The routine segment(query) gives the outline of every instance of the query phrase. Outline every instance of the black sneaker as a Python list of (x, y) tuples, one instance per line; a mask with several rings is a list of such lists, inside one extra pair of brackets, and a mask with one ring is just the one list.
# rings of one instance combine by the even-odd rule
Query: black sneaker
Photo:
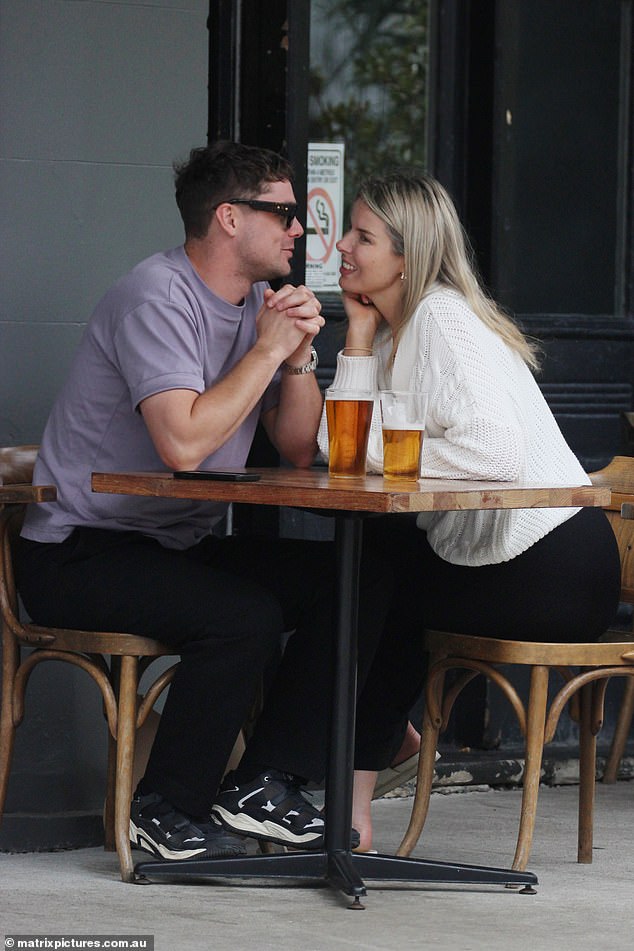
[[(231, 773), (227, 776), (212, 808), (212, 814), (216, 815), (226, 828), (238, 833), (282, 845), (306, 849), (319, 849), (324, 847), (324, 818), (322, 813), (303, 797), (299, 780), (289, 774), (274, 770), (270, 770), (247, 783), (237, 786)], [(351, 836), (351, 847), (355, 848), (359, 844), (360, 836), (353, 828)]]
[(130, 829), (131, 846), (147, 851), (167, 860), (178, 860), (192, 858), (209, 858), (246, 854), (246, 846), (241, 838), (226, 831), (213, 816), (207, 821), (196, 820), (178, 811), (160, 795), (153, 793), (142, 795), (135, 793), (131, 806)]

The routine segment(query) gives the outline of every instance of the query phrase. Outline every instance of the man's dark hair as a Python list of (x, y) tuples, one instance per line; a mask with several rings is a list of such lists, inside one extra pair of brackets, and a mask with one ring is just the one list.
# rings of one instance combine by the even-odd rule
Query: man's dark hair
[(199, 238), (206, 235), (214, 209), (222, 202), (232, 198), (256, 198), (262, 191), (264, 186), (273, 182), (287, 180), (292, 181), (293, 171), (288, 161), (273, 151), (228, 141), (218, 141), (210, 146), (192, 149), (188, 161), (174, 165), (175, 177), (176, 201), (184, 224), (186, 238)]

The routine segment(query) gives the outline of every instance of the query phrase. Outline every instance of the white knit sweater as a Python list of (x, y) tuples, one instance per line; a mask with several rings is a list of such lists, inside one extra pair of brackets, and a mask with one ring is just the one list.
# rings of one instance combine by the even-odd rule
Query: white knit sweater
[[(392, 339), (376, 340), (373, 357), (347, 357), (339, 352), (333, 387), (378, 390), (389, 388), (428, 392), (429, 401), (422, 458), (422, 476), (431, 478), (515, 481), (538, 485), (586, 485), (591, 481), (566, 443), (531, 372), (523, 360), (475, 315), (461, 294), (436, 284), (421, 302), (401, 337), (393, 368), (387, 367)], [(580, 509), (576, 508), (433, 512), (419, 514), (418, 525), (427, 532), (429, 541), (436, 554), (451, 563), (474, 566), (503, 562), (517, 556)], [(382, 472), (382, 443), (379, 410), (375, 403), (368, 455), (368, 471)], [(318, 443), (326, 459), (328, 451), (326, 416), (322, 416)]]

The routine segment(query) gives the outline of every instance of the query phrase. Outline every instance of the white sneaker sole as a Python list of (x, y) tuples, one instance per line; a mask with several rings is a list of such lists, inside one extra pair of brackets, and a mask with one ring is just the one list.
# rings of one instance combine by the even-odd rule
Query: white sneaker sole
[(206, 851), (204, 847), (196, 849), (173, 851), (163, 845), (152, 840), (143, 829), (136, 826), (131, 818), (130, 820), (130, 841), (132, 846), (159, 856), (167, 860), (176, 861), (195, 857)]
[(324, 835), (323, 831), (308, 832), (303, 834), (297, 834), (280, 826), (276, 823), (267, 821), (259, 821), (244, 813), (237, 815), (232, 814), (221, 806), (214, 804), (212, 810), (223, 823), (225, 827), (236, 833), (266, 840), (282, 845), (306, 845), (318, 843), (320, 846), (323, 841)]

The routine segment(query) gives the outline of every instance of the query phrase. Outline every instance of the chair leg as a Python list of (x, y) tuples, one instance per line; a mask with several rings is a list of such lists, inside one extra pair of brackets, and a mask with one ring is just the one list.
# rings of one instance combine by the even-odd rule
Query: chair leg
[(15, 732), (15, 728), (10, 718), (11, 714), (11, 710), (9, 704), (9, 712), (6, 716), (4, 709), (4, 696), (3, 698), (3, 708), (0, 725), (0, 824), (2, 821), (6, 800), (9, 779), (13, 756)]
[(104, 849), (111, 852), (116, 850), (115, 836), (114, 825), (115, 827), (114, 811), (114, 807), (116, 784), (116, 761), (117, 749), (116, 742), (108, 731), (108, 746), (107, 763), (106, 786), (106, 793), (104, 809)]
[(588, 864), (592, 863), (593, 833), (593, 822), (595, 791), (596, 765), (596, 736), (592, 728), (592, 703), (595, 684), (590, 683), (583, 686), (580, 691), (581, 705), (581, 711), (579, 731), (579, 769), (580, 773), (579, 790), (578, 834), (578, 849), (577, 862)]
[(122, 656), (121, 661), (118, 708), (116, 754), (116, 782), (114, 820), (116, 846), (121, 868), (121, 877), (124, 882), (134, 882), (134, 868), (131, 851), (129, 830), (130, 816), (130, 805), (132, 796), (133, 766), (136, 729), (138, 670), (138, 658), (131, 656)]
[(536, 665), (532, 668), (531, 674), (527, 721), (526, 749), (522, 799), (518, 837), (512, 869), (518, 871), (525, 871), (530, 855), (535, 823), (543, 753), (549, 672), (548, 667)]
[[(431, 794), (440, 726), (433, 723), (427, 705), (425, 705), (421, 733), (421, 746), (414, 801), (408, 827), (397, 851), (397, 855), (407, 857), (416, 845), (420, 837), (428, 812)], [(444, 677), (439, 677), (438, 682), (437, 696), (438, 700), (438, 709), (441, 709), (444, 681)]]
[[(114, 810), (116, 786), (116, 766), (117, 748), (116, 739), (108, 732), (107, 762), (106, 785), (106, 793), (104, 809), (104, 850), (111, 851), (116, 851), (115, 832), (115, 814)], [(115, 697), (119, 697), (120, 670), (121, 662), (120, 656), (112, 655), (110, 660), (111, 668), (110, 678)]]
[(603, 773), (602, 782), (606, 784), (611, 784), (616, 782), (618, 771), (634, 716), (634, 676), (625, 678), (623, 695), (613, 738)]
[(2, 692), (0, 712), (0, 823), (3, 816), (13, 755), (15, 734), (16, 729), (13, 716), (13, 688), (16, 671), (19, 663), (19, 648), (14, 644), (8, 644), (8, 637), (5, 641), (4, 652), (2, 660)]

